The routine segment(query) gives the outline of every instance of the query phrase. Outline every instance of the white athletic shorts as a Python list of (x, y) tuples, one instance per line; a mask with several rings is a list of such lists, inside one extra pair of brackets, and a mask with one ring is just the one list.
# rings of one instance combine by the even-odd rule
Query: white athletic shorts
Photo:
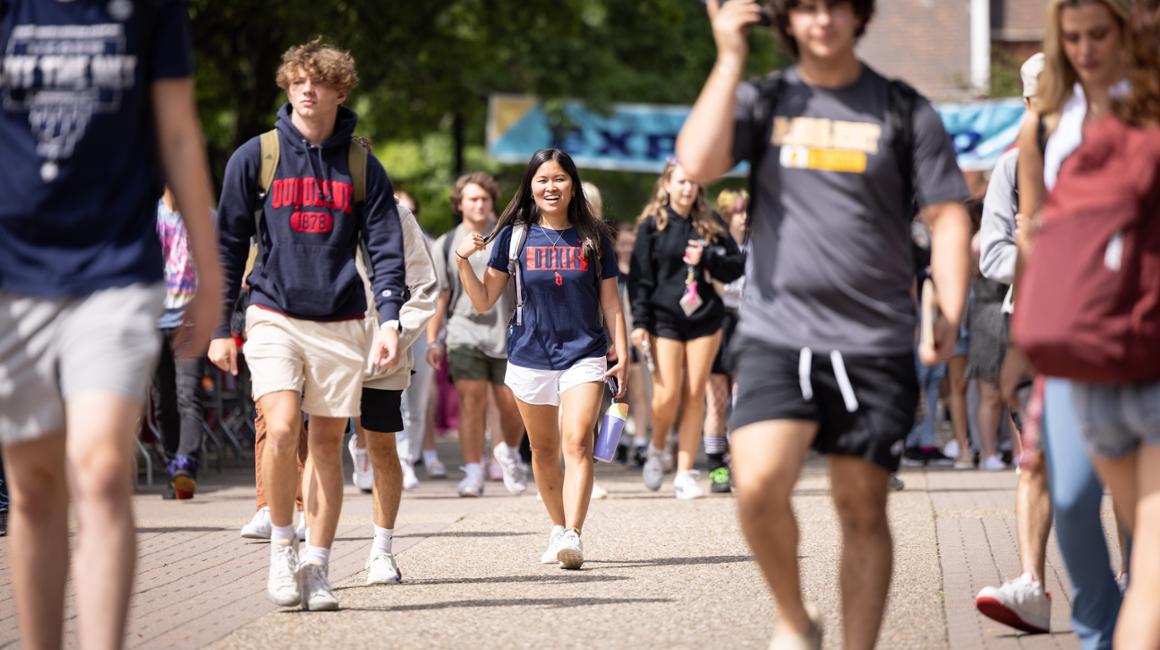
[(593, 382), (602, 382), (607, 368), (607, 357), (583, 358), (566, 370), (544, 370), (521, 367), (508, 361), (505, 382), (517, 399), (529, 404), (559, 406), (561, 394), (578, 385)]

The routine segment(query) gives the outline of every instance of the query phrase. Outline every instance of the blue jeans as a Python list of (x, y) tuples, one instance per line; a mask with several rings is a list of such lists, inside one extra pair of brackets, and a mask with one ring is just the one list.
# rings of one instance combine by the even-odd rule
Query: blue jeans
[(915, 362), (919, 385), (925, 405), (924, 419), (916, 423), (907, 437), (905, 444), (907, 448), (925, 447), (934, 447), (936, 443), (935, 434), (938, 409), (939, 387), (947, 371), (947, 364), (941, 363), (929, 367), (922, 364), (915, 354)]
[(1110, 559), (1100, 515), (1103, 487), (1095, 471), (1080, 433), (1072, 399), (1072, 383), (1063, 379), (1048, 379), (1045, 388), (1044, 429), (1043, 433), (1050, 491), (1058, 542), (1072, 585), (1072, 622), (1083, 650), (1110, 650), (1121, 601), (1121, 595), (1110, 566)]

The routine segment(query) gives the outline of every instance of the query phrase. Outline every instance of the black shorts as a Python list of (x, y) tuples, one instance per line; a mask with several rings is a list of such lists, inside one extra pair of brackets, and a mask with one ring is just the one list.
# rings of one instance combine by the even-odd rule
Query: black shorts
[(655, 321), (650, 333), (657, 337), (684, 342), (713, 335), (721, 329), (722, 322), (720, 317), (714, 318), (702, 318), (695, 321), (659, 318)]
[(362, 426), (369, 431), (381, 433), (396, 433), (402, 430), (404, 426), (401, 408), (401, 401), (402, 391), (376, 389), (363, 387), (361, 401), (361, 416)]
[(854, 400), (847, 405), (830, 353), (813, 352), (808, 374), (810, 396), (802, 395), (807, 389), (799, 373), (803, 366), (802, 351), (776, 347), (748, 338), (738, 337), (730, 352), (735, 364), (737, 395), (730, 422), (730, 430), (761, 422), (776, 420), (803, 420), (817, 422), (819, 427), (813, 446), (820, 453), (859, 457), (890, 472), (898, 470), (905, 439), (912, 427), (919, 393), (913, 352), (894, 355), (840, 355)]

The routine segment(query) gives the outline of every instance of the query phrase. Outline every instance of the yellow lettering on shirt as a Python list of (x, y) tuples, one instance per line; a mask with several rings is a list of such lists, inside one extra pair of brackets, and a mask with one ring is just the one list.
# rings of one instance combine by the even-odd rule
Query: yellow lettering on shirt
[(825, 118), (803, 117), (792, 118), (776, 117), (771, 142), (781, 147), (780, 163), (784, 168), (805, 169), (846, 173), (864, 173), (867, 167), (868, 155), (877, 154), (883, 129), (879, 124), (833, 120)]

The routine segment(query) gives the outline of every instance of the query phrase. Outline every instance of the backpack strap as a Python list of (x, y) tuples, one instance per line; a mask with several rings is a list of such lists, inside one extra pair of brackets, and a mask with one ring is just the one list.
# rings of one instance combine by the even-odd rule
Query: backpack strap
[[(750, 122), (753, 129), (752, 135), (753, 139), (750, 150), (749, 199), (751, 207), (756, 200), (758, 185), (759, 169), (769, 146), (772, 133), (772, 121), (778, 98), (784, 84), (783, 71), (775, 71), (761, 78), (752, 81), (757, 90), (757, 96), (751, 109)], [(750, 236), (751, 220), (747, 220), (742, 244), (747, 243)]]
[(366, 178), (370, 146), (370, 140), (360, 136), (352, 136), (352, 143), (348, 150), (348, 165), (352, 180), (355, 204), (365, 203), (366, 198)]
[(449, 319), (453, 311), (458, 294), (456, 282), (457, 278), (453, 277), (454, 262), (451, 257), (453, 253), (454, 236), (457, 226), (447, 233), (443, 238), (442, 255), (445, 265), (449, 296), (447, 312), (445, 319)]
[(892, 133), (891, 145), (897, 162), (902, 183), (904, 205), (911, 207), (911, 212), (906, 216), (908, 223), (917, 211), (917, 204), (914, 185), (914, 148), (915, 138), (913, 120), (914, 111), (918, 101), (918, 92), (908, 84), (898, 79), (894, 79), (889, 81), (889, 97), (887, 109), (887, 117)]
[(246, 275), (260, 265), (262, 256), (260, 250), (262, 238), (261, 234), (264, 218), (265, 202), (275, 177), (280, 158), (280, 140), (276, 129), (271, 129), (259, 135), (260, 153), (260, 162), (258, 174), (257, 200), (254, 212), (255, 233), (251, 256), (254, 261)]
[(522, 316), (524, 304), (524, 295), (522, 277), (519, 265), (519, 260), (528, 236), (528, 226), (526, 222), (517, 222), (512, 225), (511, 237), (509, 241), (508, 256), (508, 275), (515, 278), (516, 284), (515, 294), (516, 298), (515, 324), (522, 327)]

